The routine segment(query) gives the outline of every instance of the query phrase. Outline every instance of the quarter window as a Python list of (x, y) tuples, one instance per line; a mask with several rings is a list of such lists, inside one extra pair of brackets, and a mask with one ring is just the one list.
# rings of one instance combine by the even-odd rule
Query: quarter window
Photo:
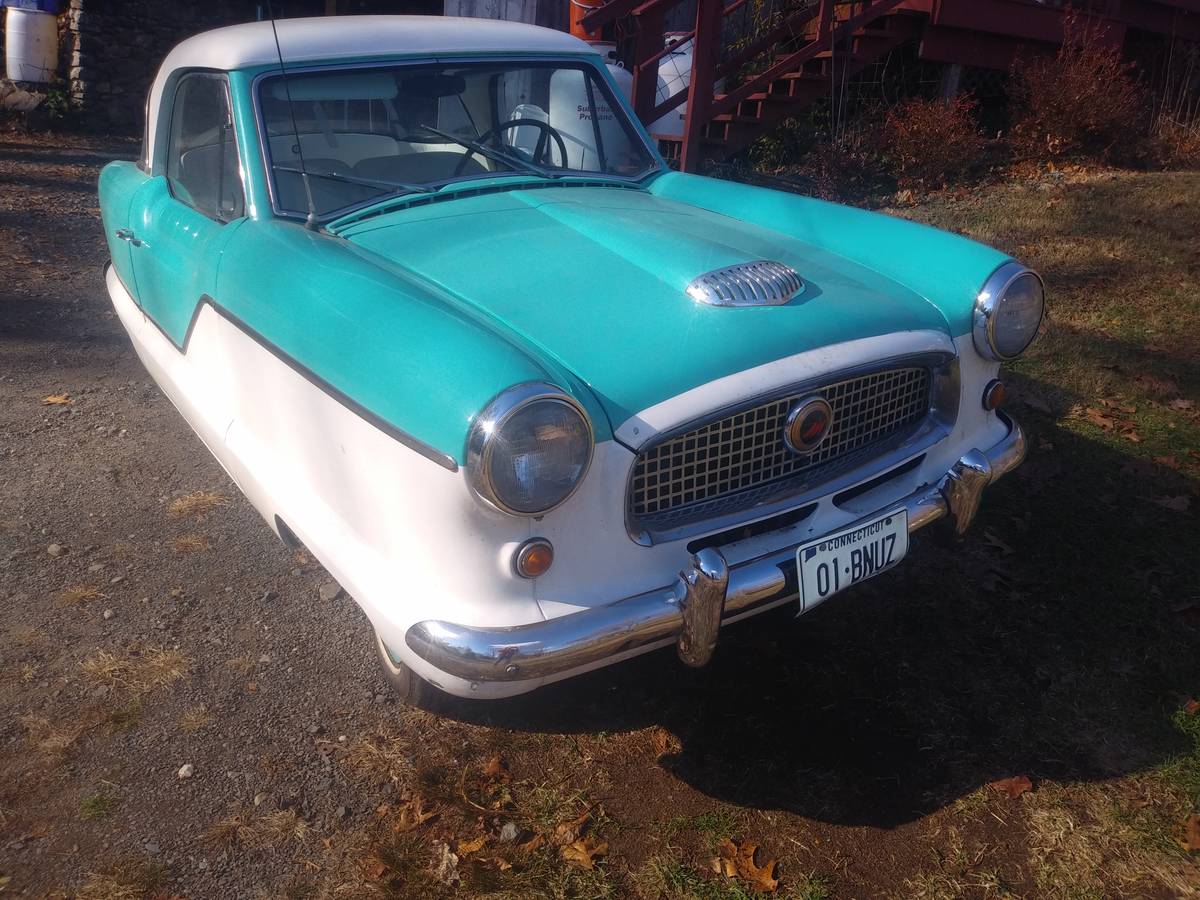
[(173, 107), (166, 173), (173, 196), (209, 217), (225, 222), (244, 216), (244, 199), (226, 81), (221, 75), (193, 74), (184, 77), (178, 84)]

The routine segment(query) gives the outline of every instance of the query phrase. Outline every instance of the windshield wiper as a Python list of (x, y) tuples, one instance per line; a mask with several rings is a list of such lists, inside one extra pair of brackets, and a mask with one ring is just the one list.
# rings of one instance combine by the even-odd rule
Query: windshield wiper
[(314, 172), (273, 163), (272, 168), (276, 170), (297, 174), (304, 176), (321, 178), (369, 187), (375, 187), (391, 192), (390, 196), (400, 192), (409, 192), (428, 193), (433, 191), (428, 185), (415, 184), (403, 182), (378, 180), (331, 172)]
[(420, 127), (494, 161), (500, 162), (525, 173), (553, 179), (561, 176), (548, 169), (537, 164), (506, 153), (496, 148), (489, 147), (476, 141), (453, 134), (425, 124), (419, 123)]

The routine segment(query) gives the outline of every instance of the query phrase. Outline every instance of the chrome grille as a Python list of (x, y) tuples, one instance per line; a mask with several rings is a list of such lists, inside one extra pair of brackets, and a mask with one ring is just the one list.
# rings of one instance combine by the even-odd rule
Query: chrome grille
[[(927, 417), (930, 407), (930, 371), (914, 367), (886, 370), (807, 389), (721, 418), (643, 450), (636, 459), (630, 485), (629, 508), (632, 518), (643, 525), (655, 526), (706, 517), (741, 504), (749, 506), (759, 502), (767, 486), (815, 483), (863, 460), (894, 438), (908, 433)], [(800, 400), (822, 395), (834, 410), (833, 425), (823, 443), (810, 453), (797, 455), (784, 444), (787, 416)]]

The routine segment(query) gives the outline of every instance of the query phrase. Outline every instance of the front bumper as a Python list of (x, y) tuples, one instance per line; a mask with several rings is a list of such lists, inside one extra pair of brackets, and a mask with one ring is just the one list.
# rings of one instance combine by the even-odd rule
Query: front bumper
[[(476, 628), (432, 620), (416, 623), (405, 633), (406, 644), (416, 655), (440, 671), (473, 682), (514, 682), (542, 679), (599, 664), (610, 658), (674, 639), (685, 663), (699, 667), (711, 658), (722, 622), (797, 595), (795, 557), (797, 544), (731, 567), (717, 548), (704, 549), (695, 554), (692, 567), (681, 574), (674, 584), (598, 607), (531, 624), (504, 628)], [(965, 533), (978, 511), (984, 488), (1020, 464), (1026, 453), (1026, 437), (1016, 421), (1006, 420), (1010, 430), (1004, 439), (986, 451), (970, 450), (934, 485), (926, 485), (887, 508), (904, 505), (910, 533), (946, 517), (950, 519), (957, 534)]]

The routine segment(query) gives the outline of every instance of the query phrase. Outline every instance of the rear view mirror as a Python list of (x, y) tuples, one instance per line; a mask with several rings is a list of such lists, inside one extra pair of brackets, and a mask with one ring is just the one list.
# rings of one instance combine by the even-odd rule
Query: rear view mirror
[(403, 78), (401, 84), (402, 93), (409, 96), (434, 99), (450, 96), (460, 95), (465, 91), (466, 83), (462, 76), (442, 73), (422, 73)]

